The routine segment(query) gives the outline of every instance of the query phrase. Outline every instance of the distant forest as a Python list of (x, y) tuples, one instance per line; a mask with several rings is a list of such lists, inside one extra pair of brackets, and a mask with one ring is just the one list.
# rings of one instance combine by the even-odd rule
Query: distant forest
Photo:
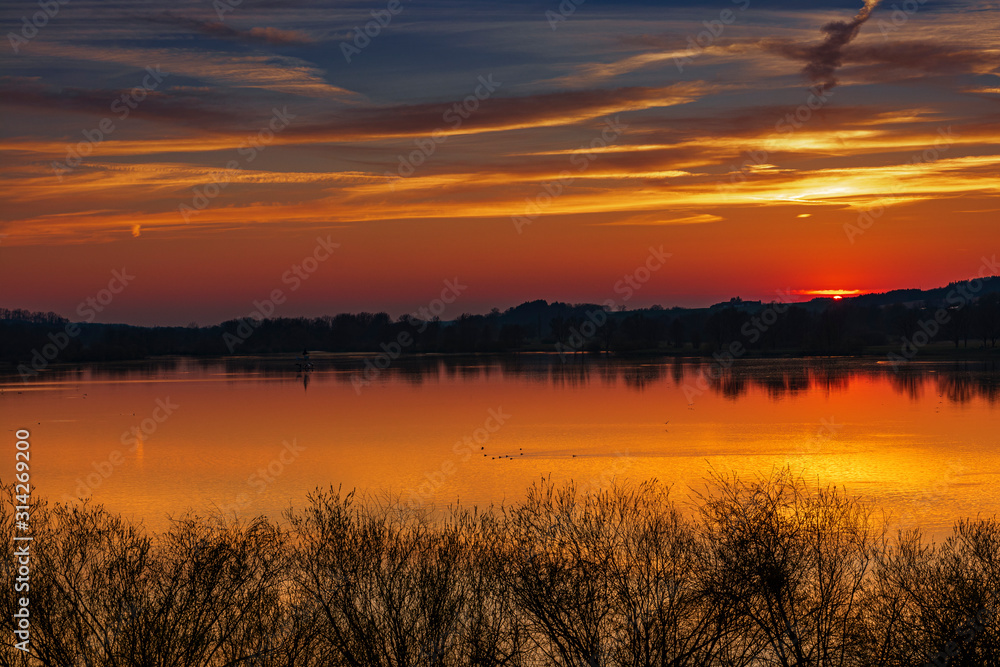
[(547, 350), (563, 353), (621, 353), (709, 354), (738, 345), (744, 354), (861, 354), (909, 347), (914, 352), (931, 343), (950, 343), (956, 348), (995, 348), (1000, 334), (1000, 276), (960, 282), (932, 290), (904, 290), (839, 299), (819, 298), (801, 303), (747, 301), (737, 298), (706, 308), (654, 307), (616, 311), (600, 305), (534, 301), (501, 311), (495, 308), (486, 315), (463, 314), (451, 321), (417, 319), (409, 315), (393, 319), (386, 313), (350, 313), (312, 318), (243, 318), (205, 327), (143, 327), (120, 324), (74, 323), (56, 314), (0, 308), (0, 360), (10, 364), (43, 367), (49, 362), (65, 362), (140, 359), (157, 355), (214, 355), (319, 352), (379, 352), (393, 355), (423, 353), (492, 353)]

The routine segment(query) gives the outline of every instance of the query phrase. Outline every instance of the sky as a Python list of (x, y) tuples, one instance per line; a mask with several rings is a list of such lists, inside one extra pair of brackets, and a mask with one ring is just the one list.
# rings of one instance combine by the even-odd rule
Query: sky
[[(183, 1), (5, 0), (0, 7), (0, 107), (0, 306), (57, 312), (73, 319), (153, 325), (211, 324), (272, 306), (273, 316), (313, 316), (349, 311), (412, 313), (449, 294), (444, 319), (538, 299), (640, 306), (703, 306), (740, 295), (743, 299), (938, 286), (977, 275), (1000, 246), (1000, 5), (995, 2), (794, 2), (790, 0), (462, 2), (391, 0), (352, 2), (225, 0)], [(627, 278), (636, 289), (615, 290)]]

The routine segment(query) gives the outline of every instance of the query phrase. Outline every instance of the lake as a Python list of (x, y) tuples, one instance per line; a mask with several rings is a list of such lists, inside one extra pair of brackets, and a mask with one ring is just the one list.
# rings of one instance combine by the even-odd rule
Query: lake
[(514, 357), (428, 357), (395, 359), (386, 369), (373, 370), (372, 357), (331, 355), (316, 357), (314, 369), (303, 373), (288, 358), (176, 359), (137, 363), (93, 365), (49, 371), (26, 383), (8, 374), (0, 384), (0, 401), (11, 436), (5, 480), (13, 470), (13, 430), (30, 428), (34, 492), (58, 501), (87, 496), (156, 530), (183, 512), (278, 516), (291, 504), (302, 504), (308, 490), (331, 485), (397, 495), (410, 506), (480, 505), (520, 500), (527, 485), (545, 474), (595, 490), (618, 480), (657, 478), (674, 486), (674, 498), (684, 501), (713, 470), (753, 475), (784, 466), (874, 500), (893, 514), (896, 526), (921, 526), (928, 534), (943, 535), (957, 517), (996, 514), (1000, 508), (1000, 388), (996, 363), (912, 362), (899, 369), (874, 359), (736, 360), (728, 369), (702, 359), (609, 359), (582, 356), (564, 363), (557, 355), (525, 354)]

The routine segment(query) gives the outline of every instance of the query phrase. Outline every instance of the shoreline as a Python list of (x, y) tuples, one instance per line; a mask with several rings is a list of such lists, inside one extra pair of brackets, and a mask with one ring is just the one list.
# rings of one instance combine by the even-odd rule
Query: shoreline
[[(899, 354), (900, 347), (885, 346), (856, 353), (816, 352), (802, 352), (789, 350), (751, 351), (735, 357), (724, 352), (724, 348), (717, 350), (668, 349), (601, 352), (580, 350), (566, 355), (548, 346), (513, 351), (451, 352), (402, 352), (394, 361), (434, 359), (514, 359), (523, 356), (559, 358), (564, 363), (577, 363), (584, 360), (681, 359), (716, 361), (723, 359), (728, 363), (752, 360), (806, 361), (823, 359), (881, 361), (892, 363), (891, 354)], [(111, 359), (87, 359), (51, 362), (39, 375), (51, 370), (64, 370), (76, 367), (117, 364), (129, 365), (166, 362), (181, 359), (229, 361), (259, 361), (288, 362), (293, 365), (302, 360), (301, 354), (286, 352), (222, 355), (170, 354)], [(1000, 362), (1000, 348), (984, 347), (953, 349), (949, 343), (946, 350), (944, 345), (924, 348), (905, 362)], [(379, 356), (383, 352), (368, 350), (346, 352), (310, 351), (310, 362), (315, 365), (319, 362), (371, 358)], [(16, 375), (18, 366), (24, 361), (0, 361), (0, 374)]]

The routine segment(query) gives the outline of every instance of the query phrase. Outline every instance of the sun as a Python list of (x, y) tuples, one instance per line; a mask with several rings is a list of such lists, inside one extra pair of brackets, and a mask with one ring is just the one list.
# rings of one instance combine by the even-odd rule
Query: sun
[(804, 289), (800, 290), (795, 290), (794, 294), (807, 297), (824, 297), (831, 298), (835, 300), (839, 300), (849, 296), (857, 296), (863, 292), (859, 289)]

